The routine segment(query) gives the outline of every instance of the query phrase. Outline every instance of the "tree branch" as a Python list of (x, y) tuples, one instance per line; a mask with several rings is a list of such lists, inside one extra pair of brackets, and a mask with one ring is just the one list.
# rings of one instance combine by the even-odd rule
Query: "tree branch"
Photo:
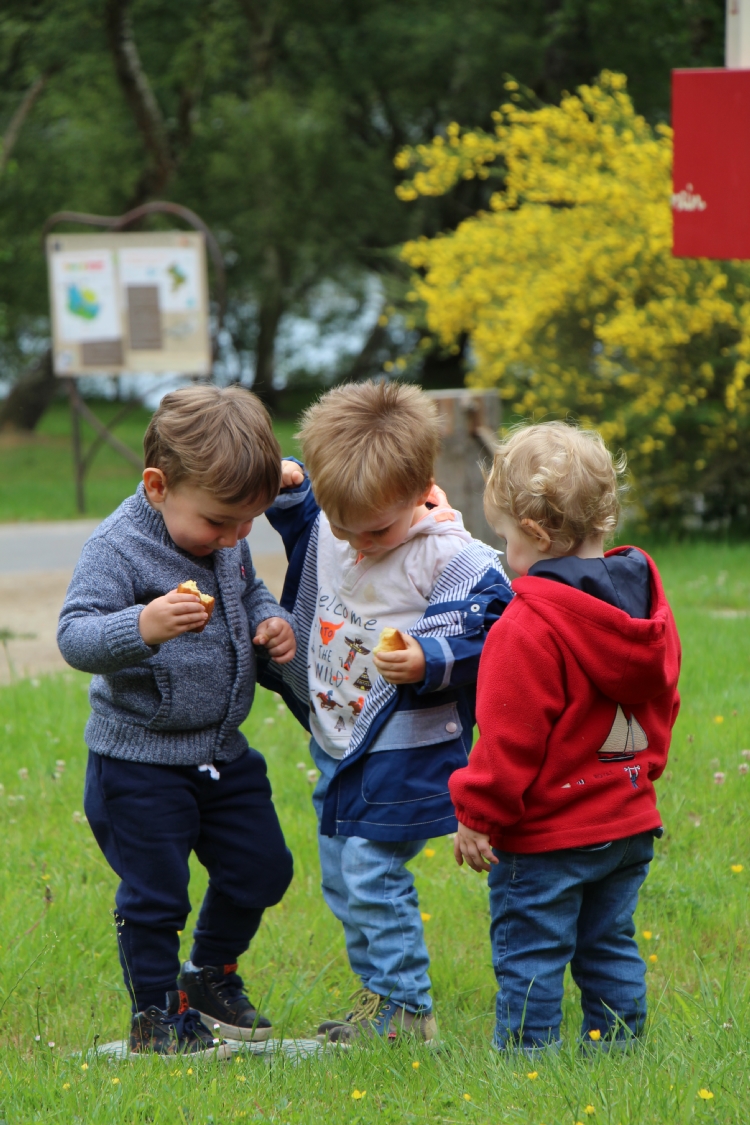
[(132, 0), (107, 0), (105, 7), (105, 26), (118, 80), (152, 162), (152, 166), (142, 175), (136, 191), (136, 205), (151, 196), (161, 194), (174, 173), (175, 163), (162, 113), (141, 62), (133, 34), (130, 10)]
[(0, 151), (0, 177), (4, 173), (24, 123), (33, 108), (49, 78), (49, 72), (45, 72), (37, 78), (27, 91), (12, 118), (2, 139)]

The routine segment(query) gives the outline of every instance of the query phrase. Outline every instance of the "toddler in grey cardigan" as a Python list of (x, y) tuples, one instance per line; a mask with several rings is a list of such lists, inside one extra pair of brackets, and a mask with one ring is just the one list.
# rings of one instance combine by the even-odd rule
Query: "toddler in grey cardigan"
[[(89, 751), (85, 798), (86, 814), (103, 853), (121, 880), (115, 899), (120, 960), (133, 1003), (131, 1051), (230, 1053), (221, 1039), (263, 1039), (271, 1034), (271, 1025), (248, 1000), (236, 964), (259, 926), (263, 910), (281, 899), (292, 877), (292, 861), (275, 814), (263, 759), (238, 729), (251, 708), (257, 676), (255, 645), (278, 664), (291, 660), (296, 650), (293, 621), (255, 575), (246, 538), (253, 521), (275, 499), (280, 483), (280, 452), (264, 408), (248, 391), (207, 386), (186, 388), (164, 397), (144, 438), (145, 468), (142, 485), (93, 534), (82, 550), (60, 617), (57, 642), (69, 665), (91, 673), (91, 714), (84, 733)], [(209, 871), (209, 885), (197, 923), (191, 957), (179, 971), (179, 936), (190, 912), (188, 858), (192, 849)], [(210, 620), (198, 596), (175, 589), (190, 578), (216, 601)]]

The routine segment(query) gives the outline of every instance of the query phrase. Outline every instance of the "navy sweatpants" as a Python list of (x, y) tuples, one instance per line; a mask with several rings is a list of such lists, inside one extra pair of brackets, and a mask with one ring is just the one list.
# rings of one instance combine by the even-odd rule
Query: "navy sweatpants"
[(188, 859), (192, 850), (209, 872), (209, 883), (194, 933), (191, 958), (196, 965), (235, 964), (257, 931), (264, 909), (279, 902), (292, 880), (292, 857), (285, 843), (273, 804), (264, 758), (251, 748), (234, 762), (215, 764), (220, 776), (216, 780), (196, 766), (161, 766), (109, 758), (90, 752), (85, 785), (84, 807), (92, 831), (109, 864), (121, 879), (116, 895), (119, 948), (124, 977), (136, 1012), (152, 1004), (164, 1008), (166, 991), (175, 988), (179, 969), (179, 936), (190, 912)]

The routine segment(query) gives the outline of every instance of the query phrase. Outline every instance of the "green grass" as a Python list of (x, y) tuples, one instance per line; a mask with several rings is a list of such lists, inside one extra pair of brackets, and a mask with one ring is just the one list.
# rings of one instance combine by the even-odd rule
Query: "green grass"
[[(0, 490), (0, 522), (81, 518), (76, 505), (70, 429), (70, 412), (67, 402), (56, 402), (45, 414), (37, 431), (30, 435), (0, 435), (0, 480), (13, 484)], [(129, 463), (108, 445), (103, 445), (96, 454), (86, 480), (86, 517), (103, 518), (116, 508), (123, 499), (136, 489), (140, 476)], [(141, 454), (143, 435), (151, 416), (149, 411), (139, 407), (113, 430), (117, 437), (136, 452)], [(284, 452), (294, 452), (296, 448), (292, 435), (297, 425), (284, 419), (275, 421), (275, 430)], [(108, 423), (120, 408), (116, 403), (98, 402), (92, 405), (99, 418)], [(85, 449), (95, 435), (84, 422), (83, 431)]]
[[(644, 955), (658, 958), (649, 967), (650, 1022), (643, 1046), (629, 1057), (581, 1059), (574, 1048), (579, 1018), (575, 986), (568, 979), (565, 1004), (565, 1048), (559, 1057), (535, 1063), (497, 1058), (490, 1048), (494, 986), (487, 932), (486, 880), (453, 864), (449, 840), (439, 839), (414, 862), (433, 962), (434, 996), (444, 1038), (443, 1050), (381, 1044), (299, 1063), (277, 1058), (269, 1065), (255, 1058), (219, 1065), (144, 1059), (116, 1064), (93, 1060), (86, 1071), (72, 1052), (124, 1035), (129, 1021), (110, 914), (116, 882), (84, 823), (77, 823), (86, 753), (82, 735), (87, 712), (86, 678), (74, 673), (0, 689), (0, 897), (0, 991), (3, 1051), (0, 1060), (0, 1118), (8, 1122), (158, 1122), (226, 1125), (237, 1120), (297, 1125), (419, 1122), (536, 1125), (746, 1122), (750, 1103), (748, 917), (750, 775), (740, 774), (743, 748), (750, 747), (750, 629), (750, 599), (750, 546), (656, 548), (684, 644), (683, 702), (668, 770), (658, 789), (666, 831), (642, 894), (636, 925)], [(343, 1011), (354, 982), (346, 964), (341, 931), (321, 901), (305, 737), (274, 697), (262, 692), (245, 730), (267, 757), (278, 808), (296, 862), (294, 883), (280, 907), (270, 911), (241, 967), (253, 999), (260, 999), (284, 1035), (310, 1036), (320, 1018)], [(198, 864), (193, 867), (192, 903), (199, 906), (206, 879)], [(65, 759), (64, 775), (54, 779), (56, 759)], [(712, 780), (719, 769), (727, 776), (722, 786)], [(183, 941), (188, 949), (192, 916)]]

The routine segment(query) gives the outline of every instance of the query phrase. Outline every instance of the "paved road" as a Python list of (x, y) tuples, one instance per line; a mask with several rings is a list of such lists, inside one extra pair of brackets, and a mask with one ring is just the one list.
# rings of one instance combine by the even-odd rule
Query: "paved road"
[[(72, 570), (78, 559), (82, 546), (100, 521), (96, 520), (0, 524), (0, 574), (21, 574), (30, 572)], [(255, 523), (249, 538), (251, 550), (254, 557), (274, 556), (283, 555), (283, 547), (280, 538), (265, 518), (261, 517)]]

